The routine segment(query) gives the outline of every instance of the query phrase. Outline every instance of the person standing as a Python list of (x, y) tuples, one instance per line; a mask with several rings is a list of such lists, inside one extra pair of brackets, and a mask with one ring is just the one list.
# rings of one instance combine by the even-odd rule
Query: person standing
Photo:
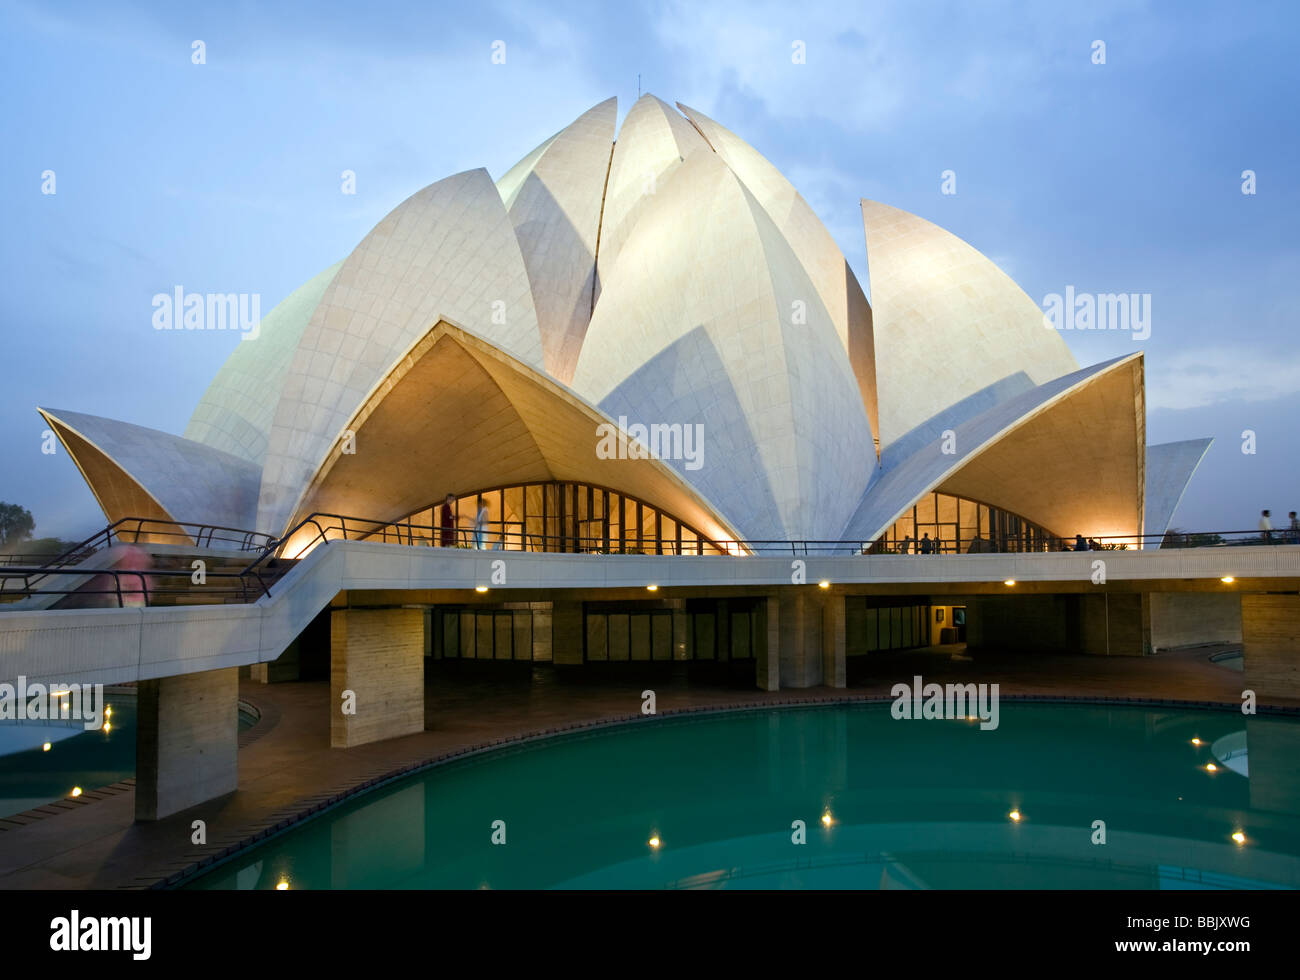
[(1261, 512), (1261, 517), (1258, 525), (1258, 529), (1261, 533), (1261, 537), (1264, 543), (1272, 543), (1272, 528), (1270, 516), (1270, 510), (1266, 509)]
[(474, 547), (479, 550), (484, 550), (486, 546), (486, 530), (489, 517), (489, 510), (484, 498), (480, 495), (477, 499), (478, 508), (474, 523), (473, 535), (474, 539)]
[(439, 520), (440, 528), (439, 544), (443, 547), (453, 547), (455, 543), (456, 522), (455, 513), (456, 497), (448, 492), (440, 509), (440, 516)]
[(1296, 544), (1300, 542), (1300, 518), (1297, 517), (1297, 512), (1293, 511), (1289, 513), (1289, 534), (1290, 543)]
[(1090, 550), (1088, 543), (1082, 535), (1081, 533), (1077, 533), (1075, 538), (1074, 549), (1077, 552)]
[(925, 555), (931, 554), (933, 549), (933, 545), (929, 537), (928, 533), (924, 533), (919, 545), (919, 553)]

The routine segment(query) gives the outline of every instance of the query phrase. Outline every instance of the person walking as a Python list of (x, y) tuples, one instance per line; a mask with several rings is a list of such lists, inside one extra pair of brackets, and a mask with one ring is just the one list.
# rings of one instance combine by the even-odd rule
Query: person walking
[(1272, 526), (1270, 516), (1270, 510), (1266, 509), (1261, 512), (1261, 517), (1258, 524), (1258, 529), (1261, 533), (1261, 537), (1264, 543), (1272, 543)]
[(909, 554), (911, 551), (913, 539), (909, 533), (903, 540), (899, 548), (899, 552), (903, 554)]
[(1290, 543), (1296, 544), (1300, 543), (1300, 518), (1297, 517), (1297, 511), (1289, 512), (1289, 537)]
[(439, 541), (441, 547), (451, 547), (455, 546), (456, 528), (455, 506), (456, 498), (449, 492), (440, 508), (439, 526), (440, 524)]
[(486, 532), (489, 516), (489, 510), (484, 498), (481, 495), (478, 499), (478, 508), (474, 523), (473, 536), (475, 549), (484, 550), (486, 546)]

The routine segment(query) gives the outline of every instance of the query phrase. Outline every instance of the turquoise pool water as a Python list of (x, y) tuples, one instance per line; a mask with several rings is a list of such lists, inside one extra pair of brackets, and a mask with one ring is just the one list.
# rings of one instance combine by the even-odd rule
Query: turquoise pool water
[[(86, 732), (81, 722), (0, 722), (0, 816), (11, 815), (68, 796), (76, 786), (86, 791), (133, 777), (135, 772), (136, 699), (133, 694), (108, 695), (106, 701), (112, 712), (105, 730)], [(240, 731), (255, 723), (255, 717), (240, 711)]]
[[(1247, 718), (1231, 712), (1004, 702), (996, 731), (962, 720), (895, 721), (886, 705), (762, 710), (666, 719), (545, 740), (429, 769), (341, 805), (190, 882), (193, 888), (451, 888), (1206, 888), (1297, 887), (1300, 875), (1300, 722), (1287, 718)], [(806, 844), (793, 843), (796, 819), (806, 826)], [(505, 843), (493, 844), (495, 821), (504, 821)]]

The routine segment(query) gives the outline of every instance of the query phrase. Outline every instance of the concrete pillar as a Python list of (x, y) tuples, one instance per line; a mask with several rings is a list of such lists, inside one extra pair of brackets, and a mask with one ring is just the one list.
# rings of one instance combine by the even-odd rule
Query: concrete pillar
[(1241, 596), (1241, 611), (1243, 642), (1244, 687), (1254, 691), (1259, 700), (1266, 701), (1278, 698), (1300, 699), (1300, 596), (1292, 594), (1282, 595), (1254, 594)]
[(557, 665), (582, 665), (584, 661), (583, 609), (581, 601), (556, 600), (552, 607), (553, 663)]
[(782, 597), (780, 601), (780, 683), (782, 687), (807, 688), (822, 684), (822, 614), (820, 598), (801, 592)]
[(839, 688), (846, 688), (846, 601), (843, 595), (831, 595), (826, 597), (823, 603), (822, 632), (822, 670), (823, 684), (830, 687)]
[[(331, 746), (345, 748), (424, 731), (424, 617), (422, 609), (345, 609), (331, 611), (331, 673), (330, 732)], [(349, 690), (355, 697), (355, 713), (344, 714), (344, 695)]]
[(237, 759), (238, 716), (238, 668), (232, 668), (140, 681), (137, 696), (136, 821), (159, 820), (205, 801), (236, 791), (238, 782)]
[(768, 596), (760, 606), (756, 620), (756, 685), (760, 690), (775, 691), (780, 689), (780, 602), (776, 596)]

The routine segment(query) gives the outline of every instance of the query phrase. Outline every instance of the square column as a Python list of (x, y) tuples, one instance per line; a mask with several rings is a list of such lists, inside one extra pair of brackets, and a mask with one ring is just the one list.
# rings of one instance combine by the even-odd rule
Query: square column
[[(424, 731), (424, 615), (422, 609), (343, 609), (331, 611), (331, 655), (330, 746), (343, 748)], [(355, 713), (344, 713), (344, 692), (355, 695)]]
[(141, 681), (138, 685), (136, 783), (136, 821), (154, 821), (237, 790), (238, 690), (238, 667)]
[(780, 689), (780, 602), (776, 596), (768, 596), (760, 607), (755, 625), (756, 633), (756, 685), (760, 690), (775, 691)]
[(823, 683), (822, 638), (822, 604), (819, 596), (811, 596), (801, 592), (781, 597), (780, 603), (780, 682), (782, 687), (805, 688), (817, 686)]
[(846, 601), (843, 595), (830, 595), (825, 597), (822, 607), (822, 676), (824, 686), (842, 689), (846, 687)]

